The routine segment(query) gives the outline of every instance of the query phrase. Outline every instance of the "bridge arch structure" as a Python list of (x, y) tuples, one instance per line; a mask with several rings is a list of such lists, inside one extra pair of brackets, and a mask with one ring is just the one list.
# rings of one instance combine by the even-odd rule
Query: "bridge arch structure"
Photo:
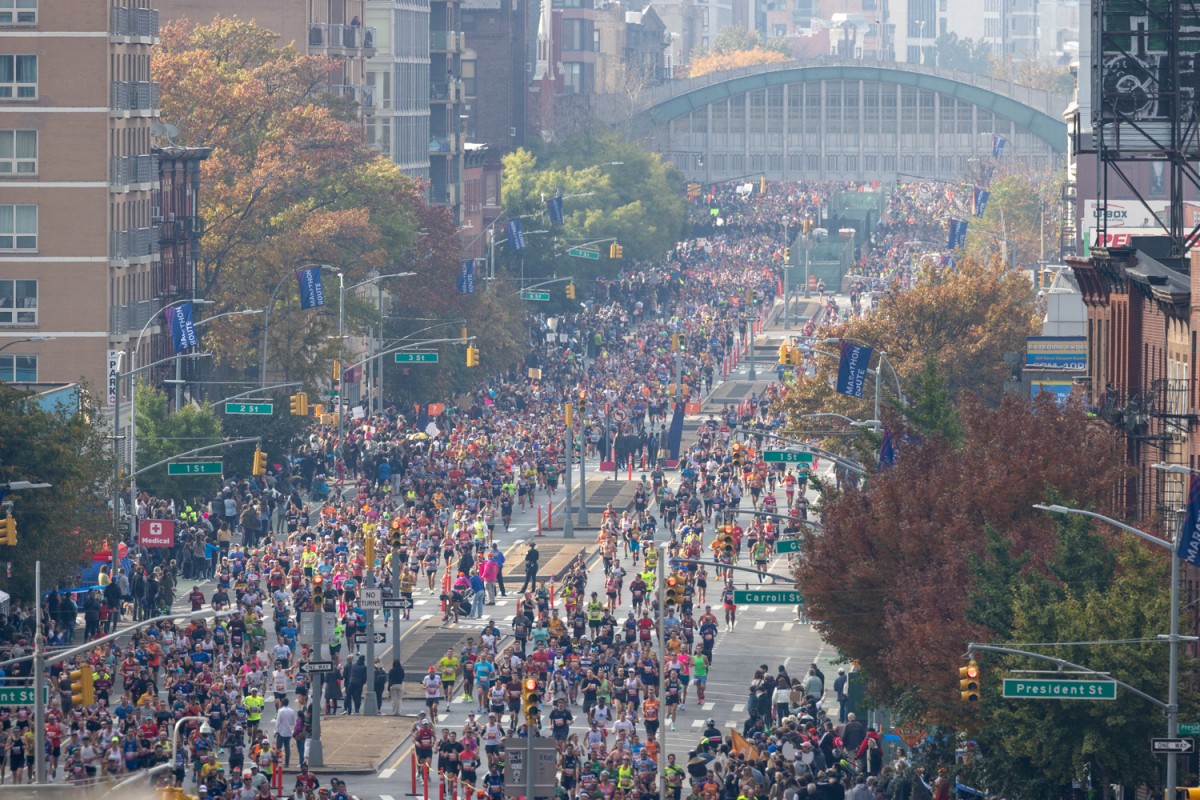
[(770, 180), (849, 180), (888, 181), (910, 178), (962, 181), (993, 155), (994, 135), (1006, 138), (1004, 157), (1014, 159), (1030, 170), (1048, 175), (1061, 164), (1067, 149), (1067, 129), (1063, 115), (1071, 98), (977, 75), (910, 64), (822, 60), (783, 62), (668, 82), (646, 93), (645, 106), (635, 117), (635, 127), (650, 146), (681, 169), (689, 181), (714, 182), (763, 173)]

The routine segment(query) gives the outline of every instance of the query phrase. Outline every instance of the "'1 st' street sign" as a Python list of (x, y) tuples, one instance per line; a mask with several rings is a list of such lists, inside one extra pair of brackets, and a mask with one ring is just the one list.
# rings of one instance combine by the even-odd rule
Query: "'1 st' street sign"
[(814, 455), (809, 452), (798, 452), (778, 450), (767, 450), (763, 452), (763, 461), (768, 462), (813, 464)]
[(1027, 699), (1101, 700), (1116, 700), (1116, 682), (1109, 680), (1041, 679), (1003, 679), (1002, 696), (1006, 698)]
[(167, 466), (169, 476), (209, 475), (218, 475), (222, 474), (222, 463), (219, 459), (214, 461), (205, 461), (174, 463), (169, 463)]
[(794, 590), (777, 590), (756, 589), (752, 590), (734, 590), (734, 603), (740, 605), (763, 605), (786, 604), (797, 605), (803, 603), (800, 593)]

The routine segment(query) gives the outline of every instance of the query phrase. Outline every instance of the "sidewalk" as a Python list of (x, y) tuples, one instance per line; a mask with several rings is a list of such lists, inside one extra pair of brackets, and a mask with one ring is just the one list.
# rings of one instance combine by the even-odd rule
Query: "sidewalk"
[[(325, 775), (373, 774), (379, 771), (398, 747), (403, 745), (416, 721), (415, 711), (419, 708), (416, 702), (410, 704), (415, 715), (397, 716), (386, 715), (374, 716), (337, 716), (321, 718), (321, 736), (324, 766), (311, 768), (314, 774)], [(292, 766), (285, 771), (284, 776), (297, 774), (299, 762), (293, 757)], [(288, 789), (289, 785), (285, 776), (284, 788)]]

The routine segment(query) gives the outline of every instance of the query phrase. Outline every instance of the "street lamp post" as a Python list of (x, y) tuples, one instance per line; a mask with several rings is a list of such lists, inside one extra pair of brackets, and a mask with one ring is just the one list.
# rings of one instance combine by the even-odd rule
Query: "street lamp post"
[(37, 336), (17, 339), (0, 346), (0, 351), (19, 344), (28, 343), (39, 343), (53, 341), (58, 337)]
[[(177, 413), (182, 404), (182, 386), (184, 382), (182, 378), (182, 353), (175, 354), (174, 404), (174, 409)], [(220, 318), (232, 316), (247, 316), (255, 314), (264, 313), (266, 309), (245, 309), (241, 310), (231, 311), (221, 313), (193, 323), (193, 327), (198, 328)]]
[[(1170, 567), (1170, 611), (1168, 641), (1169, 645), (1167, 717), (1167, 738), (1174, 739), (1178, 737), (1178, 695), (1179, 607), (1180, 560), (1175, 553), (1181, 526), (1176, 526), (1173, 542), (1150, 534), (1098, 513), (1054, 504), (1034, 504), (1035, 508), (1055, 513), (1084, 516), (1101, 521), (1169, 551)], [(1167, 769), (1166, 780), (1168, 796), (1172, 796), (1177, 782), (1177, 754), (1172, 751), (1167, 753)], [(1178, 472), (1176, 468), (1155, 465), (1169, 472)], [(1178, 468), (1186, 471), (1185, 467)]]
[[(179, 763), (179, 736), (183, 725), (188, 722), (200, 721), (201, 723), (199, 730), (200, 734), (205, 736), (210, 735), (213, 731), (208, 721), (208, 717), (198, 716), (185, 716), (176, 721), (173, 727), (172, 734), (172, 748), (171, 757), (174, 763)], [(186, 765), (186, 761), (182, 762)]]

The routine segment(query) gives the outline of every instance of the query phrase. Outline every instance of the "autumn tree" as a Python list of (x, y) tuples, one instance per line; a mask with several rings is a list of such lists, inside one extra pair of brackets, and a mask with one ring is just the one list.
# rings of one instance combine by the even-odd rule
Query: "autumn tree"
[(0, 485), (15, 481), (50, 484), (49, 488), (14, 491), (1, 499), (12, 503), (11, 512), (17, 522), (18, 547), (6, 548), (1, 558), (11, 564), (11, 574), (4, 582), (5, 588), (16, 598), (31, 598), (34, 593), (34, 564), (42, 561), (43, 588), (71, 584), (103, 541), (111, 539), (114, 527), (111, 511), (111, 480), (113, 473), (113, 446), (103, 430), (92, 422), (100, 413), (85, 391), (81, 410), (46, 411), (32, 395), (0, 383)]
[(1036, 264), (1043, 253), (1057, 249), (1057, 208), (1062, 176), (1049, 177), (1022, 173), (1013, 158), (1005, 157), (995, 167), (996, 175), (988, 187), (990, 194), (984, 216), (980, 218), (970, 217), (964, 253), (978, 262), (998, 258), (1007, 264), (1026, 267)]
[(760, 47), (749, 50), (738, 50), (725, 53), (712, 52), (708, 54), (693, 56), (688, 65), (688, 77), (694, 78), (717, 72), (773, 63), (780, 63), (790, 61), (792, 57), (774, 50)]
[[(980, 262), (964, 257), (956, 267), (927, 273), (911, 291), (889, 291), (880, 297), (872, 314), (836, 325), (828, 330), (828, 338), (856, 338), (887, 354), (881, 375), (883, 395), (895, 403), (897, 381), (906, 394), (915, 380), (932, 365), (951, 401), (968, 389), (987, 405), (999, 403), (1010, 371), (1004, 355), (1024, 351), (1026, 337), (1037, 331), (1028, 279), (996, 262)], [(802, 415), (820, 412), (838, 412), (861, 420), (873, 416), (873, 374), (861, 400), (836, 393), (831, 385), (838, 368), (838, 343), (815, 344), (815, 375), (799, 377), (792, 385), (783, 402), (792, 429), (803, 429)], [(874, 357), (871, 366), (876, 367), (880, 359)]]
[[(206, 26), (180, 21), (164, 26), (152, 66), (162, 88), (162, 116), (181, 129), (177, 144), (211, 146), (213, 155), (204, 162), (200, 214), (206, 221), (197, 290), (217, 304), (210, 311), (266, 307), (274, 293), (267, 350), (271, 377), (313, 383), (326, 375), (335, 350), (336, 301), (319, 311), (299, 312), (295, 269), (323, 263), (333, 268), (323, 274), (328, 299), (336, 297), (336, 271), (348, 287), (376, 273), (416, 271), (401, 294), (415, 306), (438, 312), (454, 309), (453, 281), (461, 252), (447, 212), (424, 205), (423, 189), (365, 143), (356, 109), (326, 92), (335, 63), (276, 45), (276, 34), (253, 23), (218, 18)], [(204, 331), (205, 349), (216, 353), (223, 365), (258, 377), (264, 318), (231, 318)], [(349, 297), (346, 318), (349, 331), (363, 330), (379, 313)]]
[(955, 667), (960, 664), (966, 641), (989, 641), (989, 619), (970, 615), (977, 564), (994, 560), (995, 536), (1000, 536), (1006, 551), (1022, 559), (1015, 569), (1037, 572), (1060, 581), (1050, 568), (1062, 537), (1061, 524), (1031, 506), (1049, 498), (1079, 506), (1104, 508), (1120, 470), (1119, 444), (1107, 428), (1095, 424), (1078, 405), (1059, 406), (1046, 395), (1030, 403), (1011, 396), (992, 408), (968, 394), (959, 397), (958, 416), (962, 431), (959, 442), (933, 432), (922, 436), (897, 417), (887, 419), (897, 442), (897, 465), (870, 477), (864, 489), (830, 493), (824, 500), (822, 534), (806, 536), (796, 580), (825, 640), (862, 664), (873, 696), (885, 703), (899, 702), (931, 722), (954, 722), (959, 716)]

